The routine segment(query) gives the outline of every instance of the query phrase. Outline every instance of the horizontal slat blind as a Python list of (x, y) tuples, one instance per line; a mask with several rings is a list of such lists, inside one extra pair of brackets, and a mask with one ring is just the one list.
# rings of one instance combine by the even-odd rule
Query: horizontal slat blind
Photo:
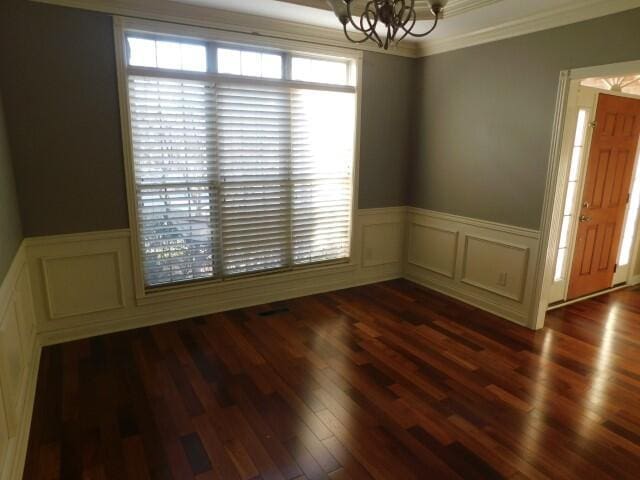
[(219, 155), (222, 205), (221, 220), (224, 251), (223, 266), (225, 274), (231, 275), (283, 268), (290, 265), (290, 198), (289, 173), (291, 141), (290, 136), (290, 96), (287, 89), (235, 84), (222, 84), (218, 86), (217, 120), (219, 135)]
[(129, 90), (140, 243), (147, 287), (209, 278), (234, 276), (347, 258), (350, 250), (354, 131), (355, 127), (355, 93), (298, 88), (225, 79), (214, 82), (129, 75)]
[(216, 175), (215, 94), (214, 85), (205, 82), (129, 76), (129, 93), (134, 163), (136, 180), (139, 233), (146, 285), (151, 286), (209, 278), (216, 275), (215, 261), (217, 223), (216, 219), (217, 203)]
[(218, 86), (217, 121), (219, 136), (219, 153), (222, 203), (223, 259), (225, 274), (231, 275), (344, 258), (349, 256), (352, 194), (352, 173), (355, 106), (354, 94), (225, 83)]
[(352, 169), (354, 136), (355, 102), (354, 94), (311, 90), (294, 90), (292, 94), (292, 171), (293, 190), (292, 211), (293, 263), (298, 264), (317, 262), (348, 257), (350, 248), (352, 189)]

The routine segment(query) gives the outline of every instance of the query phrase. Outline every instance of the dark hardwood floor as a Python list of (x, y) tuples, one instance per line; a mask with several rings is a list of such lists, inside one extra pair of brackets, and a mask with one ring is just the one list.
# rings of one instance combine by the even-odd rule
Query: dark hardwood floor
[(640, 478), (640, 289), (623, 290), (551, 312), (545, 330), (533, 332), (404, 281), (394, 281), (95, 338), (47, 348), (43, 352), (25, 479), (147, 479), (335, 479), (536, 478)]

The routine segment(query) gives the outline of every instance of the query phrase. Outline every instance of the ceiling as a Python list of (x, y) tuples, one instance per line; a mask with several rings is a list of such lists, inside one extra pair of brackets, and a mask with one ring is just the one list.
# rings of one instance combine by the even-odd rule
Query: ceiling
[[(114, 14), (257, 34), (267, 37), (300, 40), (327, 45), (342, 46), (379, 51), (378, 47), (371, 41), (357, 46), (347, 42), (341, 30), (341, 26), (325, 0), (31, 0), (40, 2), (99, 11)], [(424, 56), (502, 39), (564, 25), (640, 7), (640, 0), (449, 0), (444, 11), (444, 18), (433, 33), (426, 38), (412, 42), (408, 37), (385, 53), (415, 57)], [(415, 28), (418, 32), (427, 30), (431, 22), (427, 0), (415, 0), (420, 20)], [(354, 0), (354, 11), (358, 11), (369, 0)]]
[[(640, 7), (640, 0), (449, 0), (444, 11), (444, 20), (430, 36), (420, 41), (420, 47), (428, 51), (434, 49), (450, 50), (448, 43), (459, 43), (463, 40), (481, 36), (491, 41), (499, 30), (508, 30), (516, 34), (549, 28), (633, 8)], [(171, 0), (180, 3), (212, 7), (217, 9), (257, 15), (276, 19), (334, 29), (339, 29), (340, 25), (325, 0), (244, 0), (240, 1), (218, 0)], [(428, 2), (424, 0), (416, 0), (416, 7), (422, 19), (428, 17)], [(425, 30), (430, 22), (419, 22), (418, 29)], [(364, 0), (355, 0), (362, 5)]]

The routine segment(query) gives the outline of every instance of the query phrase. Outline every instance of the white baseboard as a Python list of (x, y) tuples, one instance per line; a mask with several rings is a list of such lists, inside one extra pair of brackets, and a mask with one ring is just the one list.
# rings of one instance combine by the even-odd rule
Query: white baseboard
[(512, 310), (498, 303), (494, 303), (481, 296), (475, 295), (469, 293), (442, 283), (432, 278), (426, 278), (414, 273), (407, 273), (405, 278), (419, 285), (478, 308), (502, 318), (522, 326), (528, 327), (528, 319), (519, 310)]
[(196, 304), (189, 308), (181, 306), (177, 308), (162, 308), (152, 315), (144, 311), (106, 321), (100, 321), (84, 325), (75, 325), (64, 328), (46, 331), (39, 334), (39, 340), (43, 346), (53, 345), (91, 337), (182, 320), (215, 313), (307, 296), (400, 278), (401, 273), (392, 273), (387, 275), (375, 276), (368, 280), (364, 279), (339, 281), (331, 281), (303, 287), (287, 288), (281, 291), (271, 290), (264, 292), (253, 291), (244, 298), (230, 300), (226, 302), (217, 302), (213, 305), (207, 304)]

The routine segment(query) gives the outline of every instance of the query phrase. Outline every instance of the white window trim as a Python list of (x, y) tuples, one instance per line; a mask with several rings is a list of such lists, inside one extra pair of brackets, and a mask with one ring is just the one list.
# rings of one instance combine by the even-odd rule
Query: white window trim
[[(301, 41), (268, 38), (247, 34), (124, 17), (114, 16), (114, 35), (124, 161), (135, 292), (136, 299), (140, 304), (149, 302), (175, 292), (189, 293), (219, 283), (243, 283), (259, 276), (291, 276), (306, 270), (335, 269), (339, 271), (356, 268), (358, 262), (356, 258), (357, 242), (355, 225), (359, 190), (359, 178), (362, 90), (362, 52), (336, 47), (327, 47)], [(245, 275), (234, 278), (214, 278), (197, 282), (155, 287), (151, 290), (146, 289), (140, 249), (138, 215), (136, 203), (136, 191), (131, 132), (129, 103), (127, 83), (130, 71), (141, 74), (152, 71), (154, 76), (171, 75), (172, 70), (128, 66), (126, 52), (126, 33), (140, 32), (181, 37), (192, 39), (241, 45), (283, 51), (296, 54), (345, 58), (352, 61), (356, 71), (351, 77), (355, 84), (351, 86), (345, 86), (278, 80), (279, 85), (302, 85), (306, 88), (320, 87), (324, 90), (356, 92), (356, 109), (352, 187), (350, 238), (350, 253), (347, 259), (300, 266), (284, 270)], [(244, 81), (243, 77), (208, 73), (196, 73), (197, 78), (232, 78), (236, 81)], [(273, 80), (246, 77), (246, 81), (253, 83), (270, 84)], [(179, 71), (182, 77), (189, 76), (189, 72)]]

